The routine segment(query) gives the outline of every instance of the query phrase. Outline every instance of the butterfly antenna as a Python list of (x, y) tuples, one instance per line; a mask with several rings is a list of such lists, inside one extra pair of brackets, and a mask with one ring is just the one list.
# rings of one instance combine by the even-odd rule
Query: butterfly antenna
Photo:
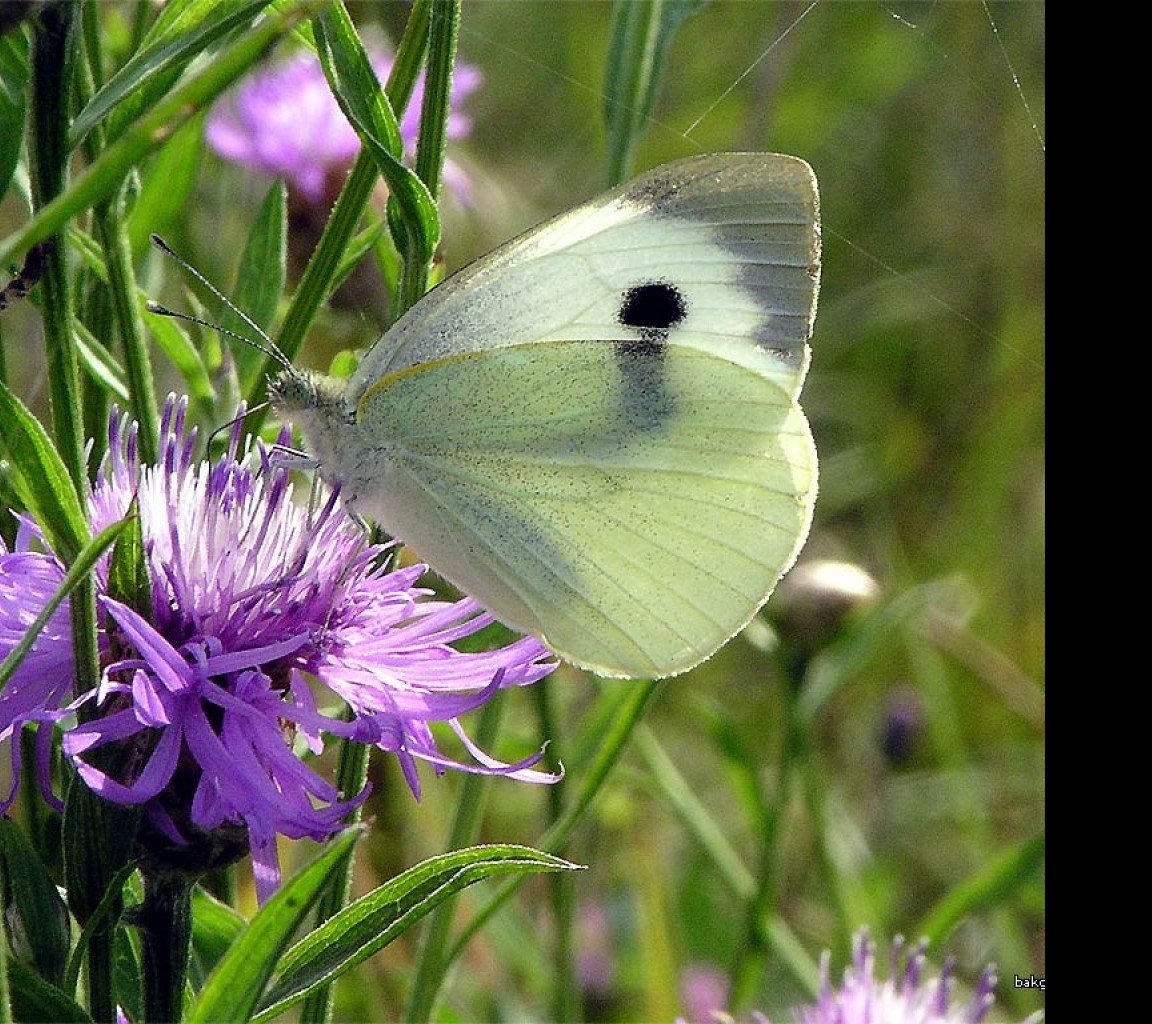
[(177, 253), (158, 235), (154, 233), (150, 236), (153, 245), (170, 257), (187, 273), (196, 279), (229, 310), (243, 321), (260, 338), (259, 342), (251, 338), (223, 328), (206, 320), (187, 314), (177, 312), (149, 300), (145, 307), (151, 312), (200, 325), (247, 344), (271, 357), (293, 376), (298, 376), (299, 372), (267, 333), (249, 315), (239, 308), (204, 275)]
[[(210, 452), (217, 437), (221, 434), (230, 430), (234, 425), (250, 415), (261, 411), (269, 407), (270, 403), (265, 401), (246, 409), (236, 416), (217, 427), (207, 436), (205, 447), (206, 451)], [(168, 315), (166, 312), (159, 315)]]

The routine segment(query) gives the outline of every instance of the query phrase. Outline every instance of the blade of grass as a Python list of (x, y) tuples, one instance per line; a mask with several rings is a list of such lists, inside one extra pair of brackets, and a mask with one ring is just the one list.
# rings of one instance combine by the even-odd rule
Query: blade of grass
[(220, 960), (208, 981), (190, 1008), (186, 1017), (187, 1024), (206, 1024), (210, 1021), (250, 1021), (254, 1010), (285, 949), (310, 908), (329, 883), (332, 875), (352, 854), (354, 844), (362, 830), (352, 827), (333, 839), (313, 861), (285, 883), (252, 919), (226, 955)]
[[(577, 824), (581, 821), (620, 759), (643, 715), (664, 685), (661, 681), (636, 682), (632, 688), (622, 691), (618, 707), (610, 717), (608, 727), (574, 798), (563, 814), (546, 832), (539, 844), (545, 852), (561, 853)], [(522, 883), (522, 879), (515, 879), (499, 887), (464, 928), (444, 960), (444, 971), (460, 956), (470, 939), (484, 924), (517, 890)]]
[(132, 167), (167, 140), (183, 124), (211, 102), (249, 69), (271, 44), (323, 6), (323, 0), (303, 0), (300, 4), (282, 11), (273, 11), (197, 73), (169, 93), (105, 149), (96, 161), (75, 178), (68, 189), (44, 205), (23, 227), (0, 242), (0, 264), (39, 241), (59, 231), (70, 219), (112, 193)]
[(282, 959), (265, 1002), (255, 1020), (264, 1020), (293, 1004), (318, 985), (327, 984), (374, 954), (459, 890), (485, 878), (510, 873), (526, 879), (542, 871), (576, 870), (578, 866), (528, 847), (506, 844), (454, 851), (422, 862), (353, 903), (297, 943)]
[(651, 115), (670, 45), (684, 20), (703, 5), (704, 0), (620, 0), (615, 7), (604, 84), (604, 117), (608, 135), (607, 182), (609, 186), (617, 185), (630, 175), (636, 145)]
[[(361, 149), (292, 299), (277, 339), (282, 352), (290, 359), (294, 359), (320, 307), (330, 293), (350, 239), (356, 231), (377, 179), (377, 169), (372, 157)], [(385, 90), (394, 111), (401, 115), (413, 93), (427, 43), (428, 0), (415, 0)], [(261, 382), (279, 370), (279, 365), (270, 358), (265, 361), (257, 380)], [(265, 417), (262, 410), (249, 416), (253, 432), (258, 431)], [(248, 396), (249, 404), (256, 404), (263, 396), (259, 391)]]

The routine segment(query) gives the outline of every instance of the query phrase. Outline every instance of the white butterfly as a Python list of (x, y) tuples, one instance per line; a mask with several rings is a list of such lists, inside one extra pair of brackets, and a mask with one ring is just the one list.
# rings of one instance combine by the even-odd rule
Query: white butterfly
[(816, 455), (810, 428), (796, 400), (807, 370), (819, 275), (820, 239), (816, 182), (807, 163), (776, 154), (713, 154), (666, 164), (510, 241), (431, 290), (382, 336), (347, 382), (288, 371), (270, 382), (270, 398), (281, 413), (296, 422), (324, 477), (339, 482), (349, 507), (374, 519), (510, 627), (537, 635), (560, 657), (608, 676), (660, 677), (682, 673), (711, 655), (749, 621), (793, 562), (808, 533), (816, 491)]

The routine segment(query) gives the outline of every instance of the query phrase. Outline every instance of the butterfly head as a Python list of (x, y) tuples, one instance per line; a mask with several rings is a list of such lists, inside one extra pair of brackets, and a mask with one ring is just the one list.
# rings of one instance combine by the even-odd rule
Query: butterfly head
[(343, 398), (345, 382), (336, 378), (301, 372), (293, 367), (267, 379), (267, 391), (270, 402), (283, 418), (290, 421), (302, 431), (308, 450), (318, 460), (323, 476), (336, 464), (335, 455), (339, 446), (339, 438), (354, 421), (354, 414), (346, 408)]

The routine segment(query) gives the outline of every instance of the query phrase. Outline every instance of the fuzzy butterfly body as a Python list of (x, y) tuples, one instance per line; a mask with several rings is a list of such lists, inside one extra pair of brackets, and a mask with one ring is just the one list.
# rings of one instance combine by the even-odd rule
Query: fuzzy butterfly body
[(793, 562), (808, 533), (816, 491), (816, 455), (810, 429), (797, 401), (807, 368), (819, 277), (820, 237), (816, 180), (804, 161), (776, 154), (712, 154), (666, 164), (520, 236), (443, 282), (409, 310), (371, 349), (348, 382), (287, 372), (269, 384), (274, 405), (298, 424), (323, 476), (338, 482), (352, 510), (372, 517), (509, 626), (535, 634), (562, 658), (609, 676), (660, 677), (682, 673), (711, 655), (749, 621)]

